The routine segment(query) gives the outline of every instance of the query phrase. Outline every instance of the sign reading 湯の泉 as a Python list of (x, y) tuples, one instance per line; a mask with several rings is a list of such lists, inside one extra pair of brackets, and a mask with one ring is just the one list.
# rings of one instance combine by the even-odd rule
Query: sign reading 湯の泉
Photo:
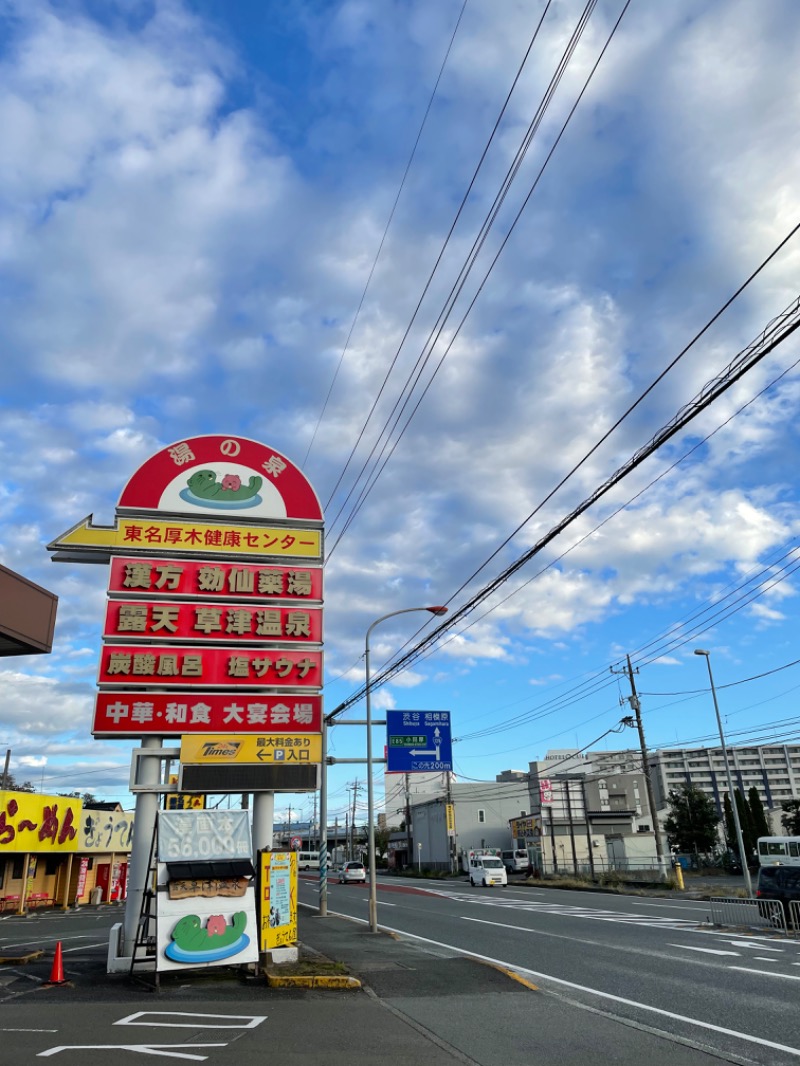
[(297, 941), (297, 852), (264, 852), (260, 853), (259, 884), (260, 888), (259, 901), (260, 945), (262, 951), (293, 944)]
[(428, 772), (452, 770), (451, 734), (450, 729), (450, 711), (419, 711), (391, 710), (386, 712), (387, 730), (387, 772)]
[(93, 732), (98, 736), (174, 735), (191, 732), (321, 732), (322, 642), (322, 509), (310, 484), (299, 469), (275, 449), (248, 439), (216, 434), (174, 442), (146, 460), (121, 492), (113, 526), (95, 526), (88, 518), (50, 544), (56, 559), (111, 560), (108, 595)]

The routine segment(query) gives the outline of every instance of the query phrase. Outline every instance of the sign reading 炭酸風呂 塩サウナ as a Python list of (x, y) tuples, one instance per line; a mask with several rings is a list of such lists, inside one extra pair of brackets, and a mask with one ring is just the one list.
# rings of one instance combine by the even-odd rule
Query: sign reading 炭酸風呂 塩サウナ
[(452, 770), (450, 711), (413, 711), (393, 710), (386, 712), (387, 728), (387, 772), (431, 772)]
[(93, 731), (94, 736), (117, 737), (148, 735), (176, 735), (196, 733), (261, 733), (265, 731), (291, 733), (320, 733), (322, 726), (322, 700), (320, 695), (265, 694), (261, 692), (213, 693), (205, 692), (177, 693), (101, 691), (96, 697)]
[(245, 686), (271, 688), (319, 688), (322, 683), (322, 652), (317, 650), (226, 648), (189, 648), (171, 645), (122, 645), (104, 644), (98, 680), (99, 685), (152, 686), (187, 686), (229, 688)]

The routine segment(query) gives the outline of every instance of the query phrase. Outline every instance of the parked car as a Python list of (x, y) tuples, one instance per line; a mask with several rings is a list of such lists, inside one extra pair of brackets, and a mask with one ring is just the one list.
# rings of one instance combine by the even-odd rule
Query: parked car
[(526, 849), (503, 850), (501, 857), (506, 870), (507, 874), (526, 872), (531, 864), (528, 854)]
[(340, 884), (347, 883), (366, 883), (366, 868), (362, 862), (354, 861), (350, 861), (339, 867), (338, 874), (338, 880)]
[(780, 901), (788, 926), (791, 917), (789, 905), (790, 901), (800, 901), (800, 866), (782, 865), (760, 866), (756, 892), (757, 899), (774, 900)]
[(504, 886), (508, 884), (506, 870), (500, 857), (486, 854), (470, 855), (469, 864), (469, 879), (470, 885), (479, 885), (486, 887), (497, 885)]

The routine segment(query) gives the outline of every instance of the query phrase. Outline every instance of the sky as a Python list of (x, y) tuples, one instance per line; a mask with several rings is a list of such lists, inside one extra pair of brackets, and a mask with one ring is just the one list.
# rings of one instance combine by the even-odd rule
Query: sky
[[(796, 300), (800, 245), (797, 201), (800, 10), (794, 0), (625, 1), (419, 0), (262, 0), (1, 0), (0, 5), (0, 381), (0, 562), (59, 595), (53, 653), (0, 662), (0, 746), (12, 749), (11, 772), (46, 792), (81, 790), (128, 805), (129, 744), (90, 737), (107, 574), (104, 567), (54, 564), (44, 546), (90, 513), (107, 524), (128, 477), (167, 444), (211, 432), (249, 437), (279, 450), (306, 473), (326, 511), (324, 710), (329, 713), (363, 686), (365, 630), (384, 613), (438, 603), (461, 609), (608, 480)], [(619, 725), (631, 687), (618, 672), (630, 653), (650, 747), (715, 742), (715, 721), (705, 663), (692, 650), (708, 649), (729, 743), (797, 741), (797, 631), (799, 343), (790, 336), (466, 614), (407, 669), (373, 689), (373, 709), (450, 710), (458, 780), (488, 780), (557, 749), (634, 747), (637, 733)], [(371, 636), (372, 666), (378, 669), (441, 622), (414, 614), (386, 621)], [(366, 766), (345, 762), (329, 768), (329, 814), (342, 816)], [(333, 758), (364, 757), (364, 727), (337, 725), (329, 732)], [(279, 816), (311, 817), (314, 797), (278, 796)], [(338, 719), (364, 719), (363, 700)]]

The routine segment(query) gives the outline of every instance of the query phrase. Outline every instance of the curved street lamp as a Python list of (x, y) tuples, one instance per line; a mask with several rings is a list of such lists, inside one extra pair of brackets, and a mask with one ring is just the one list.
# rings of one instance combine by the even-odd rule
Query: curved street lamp
[(370, 635), (376, 626), (388, 619), (406, 613), (425, 611), (434, 615), (445, 615), (449, 609), (445, 606), (427, 606), (407, 608), (391, 612), (375, 620), (367, 629), (365, 641), (365, 693), (366, 705), (367, 753), (368, 841), (369, 893), (369, 932), (378, 933), (377, 916), (377, 894), (375, 856), (374, 797), (372, 771), (372, 729), (369, 642)]
[(726, 772), (730, 801), (746, 890), (749, 898), (753, 896), (752, 885), (745, 851), (739, 814), (735, 796), (727, 749), (725, 742), (723, 729), (710, 662), (710, 651), (701, 649), (696, 649), (693, 654), (703, 656), (706, 660), (717, 721), (724, 763)]

